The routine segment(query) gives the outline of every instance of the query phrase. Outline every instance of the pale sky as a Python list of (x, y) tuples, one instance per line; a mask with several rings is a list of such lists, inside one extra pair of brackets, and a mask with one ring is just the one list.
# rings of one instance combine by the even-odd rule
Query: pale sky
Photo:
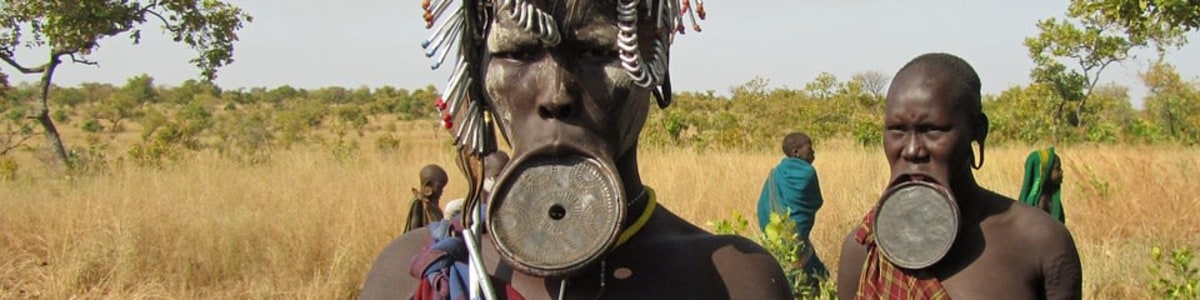
[[(708, 20), (702, 23), (704, 31), (678, 37), (672, 51), (672, 78), (676, 90), (713, 90), (722, 93), (759, 75), (770, 80), (771, 86), (801, 88), (821, 72), (829, 72), (844, 80), (859, 72), (875, 70), (890, 75), (910, 59), (925, 52), (949, 52), (970, 61), (982, 78), (984, 93), (997, 93), (1009, 87), (1029, 83), (1028, 72), (1032, 66), (1022, 42), (1025, 37), (1036, 34), (1036, 20), (1064, 14), (1068, 0), (707, 0)], [(235, 45), (235, 63), (219, 70), (217, 83), (224, 88), (289, 85), (306, 88), (330, 86), (394, 86), (415, 89), (430, 84), (442, 86), (446, 72), (430, 70), (419, 44), (428, 34), (421, 19), (420, 1), (341, 0), (337, 1), (292, 0), (229, 0), (255, 17), (239, 34), (242, 40)], [(132, 46), (127, 36), (108, 38), (91, 58), (101, 66), (63, 65), (55, 76), (59, 85), (76, 85), (81, 82), (123, 83), (129, 77), (147, 72), (158, 84), (173, 85), (198, 76), (199, 71), (186, 62), (195, 52), (158, 33), (157, 27), (146, 28), (141, 45)], [(1102, 75), (1102, 82), (1115, 82), (1132, 88), (1136, 104), (1144, 93), (1136, 72), (1145, 69), (1152, 54), (1144, 51), (1138, 58), (1111, 68)], [(1190, 34), (1192, 44), (1167, 56), (1185, 78), (1197, 80), (1200, 70), (1200, 34)], [(43, 53), (25, 51), (17, 56), (27, 65), (37, 65)], [(36, 81), (37, 77), (17, 74), (5, 64), (0, 66), (15, 81)]]

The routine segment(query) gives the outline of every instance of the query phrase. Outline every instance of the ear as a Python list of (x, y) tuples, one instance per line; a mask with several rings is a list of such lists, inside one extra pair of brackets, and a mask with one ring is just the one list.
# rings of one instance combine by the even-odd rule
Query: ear
[(989, 130), (989, 120), (986, 114), (982, 112), (980, 112), (974, 121), (973, 128), (974, 128), (973, 132), (972, 141), (975, 141), (981, 144), (981, 145), (985, 143)]
[(672, 90), (670, 78), (670, 74), (669, 70), (664, 72), (664, 76), (663, 83), (657, 88), (652, 89), (653, 94), (660, 109), (665, 109), (671, 104), (672, 100)]
[(974, 121), (971, 140), (974, 142), (978, 142), (979, 146), (979, 154), (976, 158), (972, 153), (973, 159), (971, 167), (977, 170), (981, 169), (985, 160), (985, 143), (989, 128), (989, 122), (986, 114), (980, 112), (977, 116)]

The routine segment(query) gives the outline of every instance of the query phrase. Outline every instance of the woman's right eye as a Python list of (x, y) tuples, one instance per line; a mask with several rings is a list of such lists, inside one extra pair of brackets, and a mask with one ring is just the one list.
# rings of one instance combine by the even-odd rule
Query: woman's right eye
[(541, 51), (534, 49), (520, 49), (522, 50), (505, 51), (494, 53), (491, 55), (496, 58), (512, 60), (521, 61), (528, 61), (533, 60), (539, 57), (541, 53)]

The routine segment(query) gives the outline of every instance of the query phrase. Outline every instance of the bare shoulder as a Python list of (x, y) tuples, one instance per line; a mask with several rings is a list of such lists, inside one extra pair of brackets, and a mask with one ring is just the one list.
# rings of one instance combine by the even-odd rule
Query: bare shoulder
[(409, 274), (409, 268), (412, 257), (418, 253), (431, 238), (429, 230), (423, 227), (401, 235), (385, 246), (373, 263), (360, 290), (359, 299), (405, 299), (416, 289), (418, 281)]
[(764, 254), (773, 264), (774, 268), (779, 269), (778, 265), (768, 251), (755, 242), (742, 236), (734, 235), (713, 234), (681, 218), (664, 208), (655, 213), (663, 216), (651, 224), (656, 227), (654, 235), (659, 236), (653, 240), (664, 247), (677, 248), (677, 250), (698, 249), (706, 249), (731, 251), (742, 254), (730, 256), (731, 259), (742, 260), (759, 260)]
[(745, 237), (734, 235), (710, 235), (696, 238), (713, 246), (712, 261), (718, 265), (718, 269), (742, 268), (748, 271), (757, 270), (756, 274), (772, 274), (777, 270), (781, 276), (782, 272), (778, 262), (768, 251), (755, 242)]
[(731, 299), (792, 299), (790, 287), (778, 261), (766, 250), (756, 243), (744, 237), (732, 235), (711, 235), (707, 239), (718, 246), (712, 252), (710, 259), (719, 275), (723, 280)]
[(997, 203), (1000, 212), (989, 218), (990, 227), (997, 230), (1002, 230), (1020, 240), (1040, 246), (1061, 245), (1069, 244), (1073, 247), (1073, 239), (1068, 229), (1061, 223), (1051, 217), (1045, 212), (1033, 207), (1028, 206), (1002, 195), (991, 193), (990, 201)]
[(1003, 227), (993, 229), (1007, 232), (1017, 242), (1013, 246), (1039, 250), (1024, 252), (1036, 255), (1033, 259), (1038, 269), (1042, 283), (1040, 290), (1044, 291), (1047, 299), (1080, 299), (1082, 290), (1082, 267), (1077, 248), (1072, 235), (1066, 226), (1053, 218), (1043, 211), (1020, 203), (1004, 196), (996, 195), (992, 199), (1009, 203), (1007, 209), (993, 217), (1000, 222), (993, 221), (991, 227)]
[(702, 284), (723, 286), (730, 299), (792, 299), (791, 290), (778, 262), (768, 251), (752, 240), (736, 235), (716, 235), (705, 231), (672, 214), (660, 223), (665, 230), (657, 230), (657, 237), (650, 247), (666, 250), (660, 252), (660, 262), (679, 270), (688, 270), (694, 284)]

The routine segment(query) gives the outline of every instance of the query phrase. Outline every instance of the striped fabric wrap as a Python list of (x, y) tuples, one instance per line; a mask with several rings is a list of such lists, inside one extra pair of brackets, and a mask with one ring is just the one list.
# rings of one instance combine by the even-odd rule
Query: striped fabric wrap
[(859, 279), (858, 290), (854, 299), (878, 299), (887, 300), (910, 299), (951, 299), (938, 279), (924, 270), (911, 270), (895, 266), (884, 257), (876, 244), (872, 224), (876, 210), (872, 210), (865, 218), (855, 235), (856, 241), (867, 248), (867, 256)]

